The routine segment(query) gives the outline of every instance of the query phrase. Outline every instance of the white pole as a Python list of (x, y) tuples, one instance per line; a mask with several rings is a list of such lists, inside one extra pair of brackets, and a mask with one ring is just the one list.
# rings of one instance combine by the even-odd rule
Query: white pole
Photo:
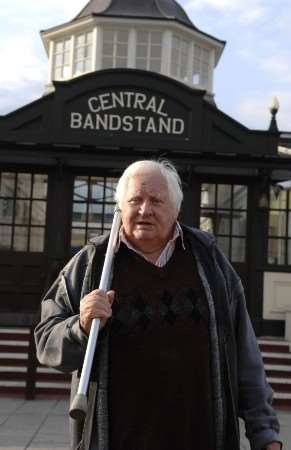
[[(87, 391), (96, 347), (100, 323), (100, 318), (95, 318), (92, 322), (81, 375), (78, 390), (70, 408), (70, 416), (75, 419), (85, 417), (87, 410)], [(100, 289), (106, 292), (109, 288), (109, 280), (119, 231), (121, 220), (120, 211), (116, 209), (114, 216), (111, 229), (107, 248), (99, 286)]]

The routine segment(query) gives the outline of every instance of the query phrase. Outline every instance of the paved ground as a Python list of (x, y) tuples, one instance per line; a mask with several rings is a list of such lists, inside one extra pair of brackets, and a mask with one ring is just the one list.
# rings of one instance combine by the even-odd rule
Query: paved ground
[[(0, 400), (0, 450), (68, 450), (68, 422), (67, 418), (68, 400), (40, 400), (28, 401), (21, 399), (1, 397)], [(282, 438), (285, 450), (291, 449), (291, 412), (278, 411), (282, 432)], [(249, 446), (244, 438), (242, 438), (241, 449), (245, 450), (249, 450)]]

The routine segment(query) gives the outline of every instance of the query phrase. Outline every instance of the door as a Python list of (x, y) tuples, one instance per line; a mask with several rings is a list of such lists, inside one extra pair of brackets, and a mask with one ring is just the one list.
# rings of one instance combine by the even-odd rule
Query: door
[(27, 325), (25, 317), (33, 316), (37, 311), (43, 288), (47, 267), (47, 259), (45, 255), (45, 246), (48, 178), (47, 174), (6, 171), (0, 173), (0, 302), (1, 324), (8, 325), (20, 324)]

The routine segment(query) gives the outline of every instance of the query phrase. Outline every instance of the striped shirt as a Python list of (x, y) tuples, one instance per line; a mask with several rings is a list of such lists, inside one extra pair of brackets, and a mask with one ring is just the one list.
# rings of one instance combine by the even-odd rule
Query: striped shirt
[[(173, 254), (175, 247), (176, 241), (178, 237), (181, 237), (182, 246), (185, 251), (185, 247), (183, 239), (183, 232), (179, 223), (177, 221), (176, 223), (172, 238), (168, 242), (155, 262), (154, 265), (158, 267), (164, 267), (170, 259)], [(144, 259), (149, 260), (145, 254), (135, 248), (128, 240), (125, 236), (124, 232), (122, 226), (119, 234), (119, 241), (117, 247), (117, 251), (121, 242), (123, 242), (127, 247), (135, 252), (144, 258)]]

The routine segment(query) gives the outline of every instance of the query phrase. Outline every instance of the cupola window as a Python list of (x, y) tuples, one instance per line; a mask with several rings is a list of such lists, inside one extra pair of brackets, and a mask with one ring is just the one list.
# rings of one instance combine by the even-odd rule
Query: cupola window
[(128, 55), (128, 40), (129, 34), (127, 30), (123, 29), (105, 29), (103, 32), (103, 40), (102, 61), (102, 65), (103, 69), (112, 68), (118, 68), (127, 67)]
[(76, 76), (83, 74), (83, 73), (92, 71), (92, 66), (93, 38), (93, 34), (91, 31), (86, 33), (78, 35), (75, 40), (74, 57), (74, 66), (73, 75)]
[(65, 79), (70, 77), (70, 67), (71, 45), (71, 38), (55, 42), (54, 49), (53, 65), (54, 67), (54, 79), (57, 80)]
[(174, 34), (172, 44), (171, 67), (171, 75), (176, 78), (186, 82), (188, 81), (189, 51), (189, 42), (175, 35)]
[(162, 43), (162, 33), (154, 31), (141, 31), (141, 30), (137, 32), (136, 55), (136, 68), (144, 70), (150, 70), (156, 72), (161, 72)]
[(194, 47), (193, 73), (193, 84), (207, 87), (209, 81), (210, 59), (210, 50), (202, 47), (199, 45), (195, 44)]

